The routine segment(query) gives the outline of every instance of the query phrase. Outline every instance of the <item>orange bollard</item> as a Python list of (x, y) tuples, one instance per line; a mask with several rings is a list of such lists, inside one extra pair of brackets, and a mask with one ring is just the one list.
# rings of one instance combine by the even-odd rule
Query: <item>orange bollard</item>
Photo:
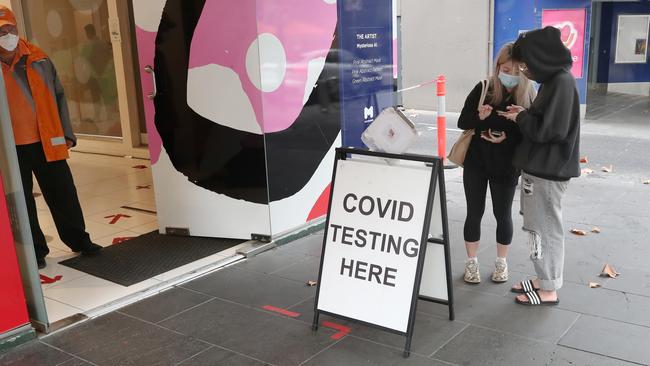
[(437, 121), (438, 154), (439, 157), (444, 161), (446, 158), (446, 106), (445, 102), (446, 90), (446, 80), (444, 75), (439, 75), (436, 81), (437, 89), (438, 106)]

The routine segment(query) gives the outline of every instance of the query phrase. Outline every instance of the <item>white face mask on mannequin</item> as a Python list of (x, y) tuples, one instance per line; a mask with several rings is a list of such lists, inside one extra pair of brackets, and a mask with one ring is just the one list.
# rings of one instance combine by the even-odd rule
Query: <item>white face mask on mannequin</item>
[(19, 37), (17, 35), (10, 33), (9, 33), (0, 37), (0, 47), (10, 52), (11, 52), (15, 50), (17, 46), (19, 41)]

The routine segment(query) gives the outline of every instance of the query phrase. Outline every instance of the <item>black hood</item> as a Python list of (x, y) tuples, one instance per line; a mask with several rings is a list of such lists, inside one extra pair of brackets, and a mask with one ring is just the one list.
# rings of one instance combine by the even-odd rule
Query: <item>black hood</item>
[(515, 43), (513, 49), (513, 60), (523, 62), (527, 65), (531, 78), (539, 83), (543, 83), (558, 72), (564, 70), (570, 70), (573, 62), (570, 51), (563, 43), (561, 39), (561, 32), (557, 29), (548, 25), (546, 28), (534, 30), (521, 34)]

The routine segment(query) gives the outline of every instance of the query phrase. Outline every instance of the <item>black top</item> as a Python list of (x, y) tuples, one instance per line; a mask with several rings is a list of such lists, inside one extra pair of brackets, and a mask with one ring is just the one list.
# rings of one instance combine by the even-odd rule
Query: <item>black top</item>
[(575, 80), (570, 71), (572, 62), (569, 50), (562, 44), (559, 31), (551, 26), (543, 29), (528, 32), (519, 37), (514, 46), (520, 59), (527, 64), (529, 72), (534, 80), (541, 82), (539, 93), (530, 108), (518, 115), (517, 122), (522, 133), (523, 139), (516, 152), (514, 165), (528, 173), (542, 178), (554, 180), (566, 180), (580, 175), (579, 157), (580, 113), (579, 96)]
[[(482, 169), (489, 178), (495, 182), (510, 183), (516, 186), (520, 171), (514, 167), (512, 163), (515, 150), (521, 139), (521, 134), (517, 125), (513, 122), (497, 114), (498, 110), (505, 111), (506, 107), (515, 103), (512, 97), (504, 87), (504, 100), (498, 105), (492, 105), (486, 97), (486, 104), (490, 104), (493, 108), (493, 112), (484, 120), (479, 119), (477, 108), (482, 89), (481, 83), (478, 83), (467, 97), (458, 121), (458, 127), (464, 130), (476, 129), (464, 162), (464, 167)], [(480, 133), (489, 129), (506, 132), (506, 139), (502, 142), (497, 144), (481, 139)]]

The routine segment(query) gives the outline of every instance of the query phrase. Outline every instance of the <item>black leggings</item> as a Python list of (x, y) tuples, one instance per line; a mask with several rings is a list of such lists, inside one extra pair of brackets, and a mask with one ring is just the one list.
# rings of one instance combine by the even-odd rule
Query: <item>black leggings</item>
[(463, 182), (467, 205), (467, 214), (464, 226), (464, 239), (468, 242), (475, 242), (480, 240), (481, 234), (481, 222), (485, 207), (487, 187), (489, 182), (491, 196), (492, 200), (493, 212), (497, 222), (496, 240), (498, 244), (508, 245), (511, 243), (513, 235), (513, 225), (511, 211), (514, 195), (517, 187), (510, 182), (505, 183), (495, 182), (489, 178), (482, 170), (475, 168), (465, 167), (463, 174)]

